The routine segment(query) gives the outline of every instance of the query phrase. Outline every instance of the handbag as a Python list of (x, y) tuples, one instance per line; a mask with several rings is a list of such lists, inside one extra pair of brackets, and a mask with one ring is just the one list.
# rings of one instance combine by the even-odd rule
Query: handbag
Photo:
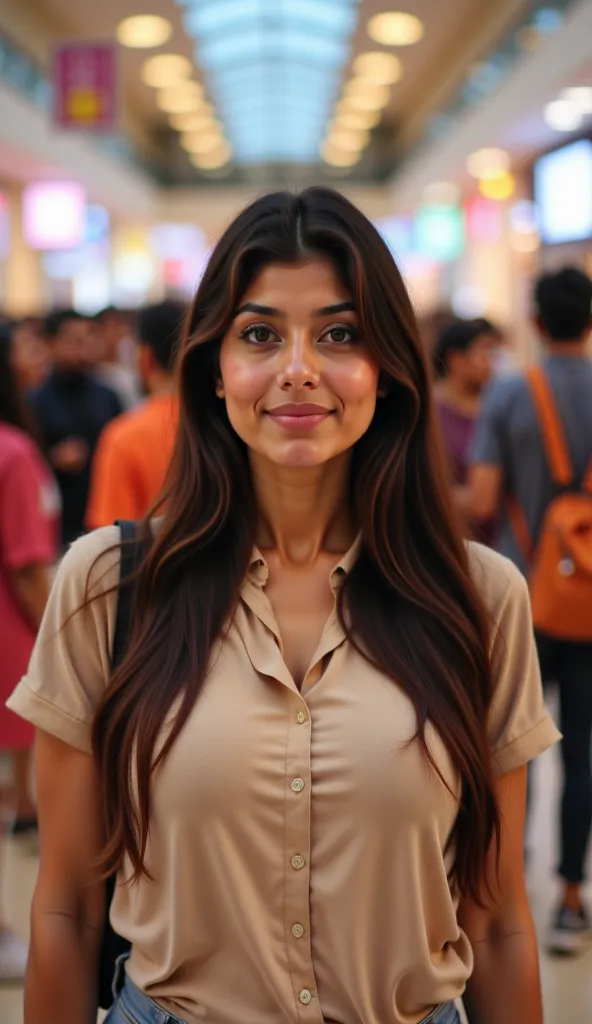
[[(122, 582), (119, 588), (115, 630), (111, 659), (112, 670), (116, 669), (126, 653), (130, 628), (133, 596), (133, 585), (129, 580), (139, 563), (146, 548), (146, 541), (138, 537), (137, 523), (129, 521), (116, 521), (120, 529), (122, 544), (120, 578)], [(98, 966), (98, 1007), (107, 1011), (113, 1003), (113, 981), (118, 958), (129, 953), (131, 949), (130, 943), (114, 931), (110, 922), (110, 911), (116, 884), (116, 873), (106, 880), (106, 913)]]

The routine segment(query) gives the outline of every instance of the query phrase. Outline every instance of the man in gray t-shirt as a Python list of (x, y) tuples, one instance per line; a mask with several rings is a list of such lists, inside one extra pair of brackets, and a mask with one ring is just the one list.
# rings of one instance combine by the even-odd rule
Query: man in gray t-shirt
[[(582, 900), (582, 887), (592, 822), (592, 772), (590, 760), (592, 737), (592, 643), (566, 642), (550, 635), (536, 636), (543, 679), (558, 682), (564, 780), (561, 814), (561, 862), (558, 871), (563, 880), (563, 894), (551, 930), (549, 944), (551, 951), (574, 954), (583, 950), (592, 933), (592, 923)], [(471, 457), (469, 480), (473, 515), (479, 519), (499, 514), (502, 522), (496, 547), (526, 572), (525, 559), (507, 517), (507, 496), (512, 495), (521, 506), (533, 543), (537, 543), (546, 509), (557, 492), (551, 479), (538, 420), (526, 381), (520, 376), (496, 380), (487, 392), (478, 420)], [(579, 485), (592, 458), (592, 362), (585, 353), (592, 325), (592, 281), (581, 271), (569, 268), (540, 278), (535, 290), (536, 320), (546, 351), (542, 364), (551, 387), (565, 434), (576, 480)]]
[[(550, 474), (535, 410), (524, 376), (513, 376), (496, 380), (486, 393), (478, 421), (471, 456), (471, 463), (478, 468), (473, 473), (473, 480), (478, 486), (486, 471), (487, 500), (495, 493), (496, 511), (500, 500), (501, 523), (495, 547), (525, 571), (527, 567), (509, 522), (504, 500), (505, 494), (511, 494), (517, 499), (524, 513), (531, 537), (536, 545), (546, 509), (556, 493)], [(542, 364), (552, 389), (563, 426), (575, 474), (578, 481), (582, 478), (592, 455), (592, 362), (583, 353), (564, 355), (554, 350), (542, 360)], [(483, 517), (483, 504), (479, 513)]]

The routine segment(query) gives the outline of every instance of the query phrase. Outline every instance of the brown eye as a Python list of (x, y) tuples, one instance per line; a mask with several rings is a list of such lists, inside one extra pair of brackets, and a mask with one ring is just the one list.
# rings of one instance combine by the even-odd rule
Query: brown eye
[(339, 325), (329, 329), (325, 336), (326, 339), (338, 345), (352, 344), (357, 340), (358, 334), (357, 330), (354, 327), (345, 325)]
[(243, 339), (252, 343), (262, 345), (270, 342), (274, 336), (272, 330), (267, 326), (263, 324), (258, 324), (254, 325), (250, 325), (241, 332), (241, 336)]

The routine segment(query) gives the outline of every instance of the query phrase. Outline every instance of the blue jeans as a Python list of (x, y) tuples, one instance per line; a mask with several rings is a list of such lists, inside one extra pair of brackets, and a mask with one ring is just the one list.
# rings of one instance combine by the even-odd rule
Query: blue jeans
[[(115, 1001), (103, 1024), (184, 1024), (179, 1018), (169, 1014), (136, 987), (125, 973), (126, 956), (118, 962), (113, 988)], [(447, 1003), (431, 1013), (420, 1024), (460, 1024), (458, 1013), (453, 1003)]]
[(460, 1017), (456, 1008), (455, 1004), (451, 1002), (443, 1005), (433, 1012), (434, 1013), (423, 1020), (420, 1024), (461, 1024)]

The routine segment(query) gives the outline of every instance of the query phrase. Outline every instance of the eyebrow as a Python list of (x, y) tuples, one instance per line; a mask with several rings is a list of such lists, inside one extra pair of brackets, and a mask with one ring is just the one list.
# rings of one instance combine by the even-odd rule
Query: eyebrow
[[(286, 317), (286, 312), (274, 307), (267, 306), (254, 303), (245, 303), (236, 311), (235, 316), (248, 312), (259, 315), (282, 318)], [(355, 312), (355, 307), (352, 302), (346, 301), (314, 310), (312, 316), (319, 317), (335, 315), (344, 312)]]

